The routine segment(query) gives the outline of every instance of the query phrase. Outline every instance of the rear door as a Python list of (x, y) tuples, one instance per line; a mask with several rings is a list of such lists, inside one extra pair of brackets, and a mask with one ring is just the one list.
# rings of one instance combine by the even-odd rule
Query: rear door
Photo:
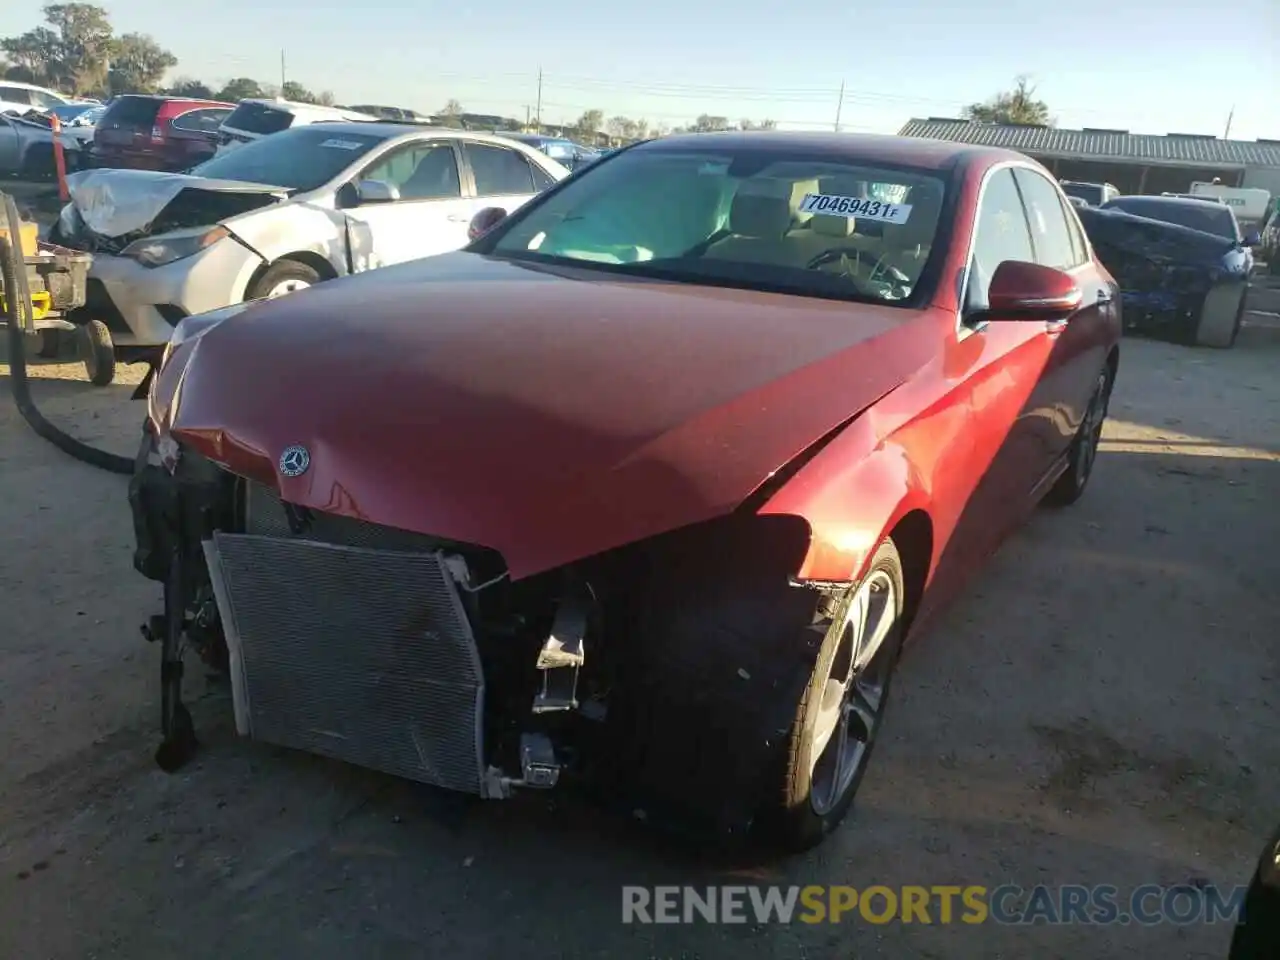
[(156, 123), (162, 101), (157, 98), (125, 95), (110, 104), (95, 129), (93, 149), (96, 163), (114, 166), (129, 166), (139, 161), (150, 151), (151, 135)]
[(488, 207), (499, 207), (510, 213), (526, 202), (543, 189), (550, 178), (544, 171), (537, 170), (526, 156), (518, 150), (494, 144), (462, 141), (461, 146), (473, 192), (472, 214)]
[(396, 201), (360, 205), (344, 211), (348, 224), (354, 270), (371, 269), (456, 250), (465, 245), (474, 201), (464, 197), (460, 159), (452, 138), (418, 140), (395, 148), (374, 161), (360, 173), (356, 180), (377, 180), (395, 188), (400, 195)]
[(1062, 202), (1058, 191), (1047, 177), (1028, 167), (1018, 167), (1013, 171), (1026, 209), (1036, 263), (1070, 273), (1085, 295), (1080, 310), (1062, 321), (1043, 324), (1024, 324), (1029, 327), (1039, 326), (1047, 342), (1046, 362), (1035, 392), (1037, 438), (1041, 446), (1041, 476), (1049, 472), (1066, 452), (1079, 428), (1105, 360), (1106, 326), (1118, 308), (1118, 292), (1111, 278), (1094, 265), (1075, 214)]

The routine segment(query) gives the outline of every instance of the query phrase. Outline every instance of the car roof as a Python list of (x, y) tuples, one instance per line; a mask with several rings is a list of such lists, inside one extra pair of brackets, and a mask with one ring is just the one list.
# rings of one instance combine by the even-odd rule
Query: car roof
[(356, 114), (361, 116), (361, 111), (347, 108), (269, 98), (245, 98), (238, 102), (242, 104), (247, 103), (270, 107), (281, 111), (295, 113), (308, 112), (338, 116)]
[(128, 93), (118, 95), (112, 99), (112, 102), (125, 99), (134, 99), (153, 100), (165, 103), (185, 103), (225, 107), (233, 107), (234, 105), (228, 102), (199, 98), (153, 94)]
[(1015, 151), (933, 139), (874, 134), (815, 131), (729, 131), (671, 135), (638, 144), (629, 149), (651, 149), (704, 147), (710, 150), (758, 150), (784, 156), (793, 150), (822, 155), (828, 152), (833, 159), (855, 157), (868, 163), (900, 164), (936, 170), (946, 169), (961, 161), (975, 162), (983, 166), (1007, 160), (1027, 161), (1028, 157)]
[(1204, 198), (1184, 196), (1171, 196), (1129, 195), (1114, 198), (1108, 201), (1108, 205), (1119, 205), (1119, 201), (1124, 201), (1123, 206), (1138, 205), (1161, 205), (1195, 207), (1211, 206), (1217, 209), (1232, 209), (1217, 198)]
[(0, 85), (22, 89), (35, 90), (57, 94), (59, 96), (64, 97), (68, 96), (53, 88), (25, 82), (9, 80), (0, 78)]

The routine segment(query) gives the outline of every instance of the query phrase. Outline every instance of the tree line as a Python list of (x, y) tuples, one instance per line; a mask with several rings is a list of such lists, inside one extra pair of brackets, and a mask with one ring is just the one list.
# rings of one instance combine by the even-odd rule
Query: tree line
[[(297, 102), (332, 105), (336, 102), (331, 91), (312, 91), (292, 80), (278, 86), (246, 77), (236, 77), (217, 87), (192, 78), (179, 77), (166, 86), (165, 75), (179, 63), (176, 57), (145, 33), (114, 34), (106, 9), (88, 2), (50, 3), (43, 8), (44, 24), (21, 34), (0, 39), (0, 78), (42, 85), (69, 95), (102, 99), (125, 93), (156, 93), (235, 103), (247, 98), (272, 98), (278, 96)], [(758, 121), (703, 114), (690, 124), (673, 128), (641, 118), (616, 116), (606, 119), (604, 111), (591, 108), (569, 124), (544, 124), (593, 140), (605, 135), (617, 140), (634, 140), (668, 133), (776, 129), (776, 122), (769, 119)], [(1035, 97), (1035, 89), (1024, 75), (1016, 79), (1014, 88), (965, 109), (967, 119), (986, 122), (1053, 125), (1046, 103)], [(466, 113), (459, 101), (450, 99), (436, 116), (442, 123), (462, 127)], [(536, 116), (524, 125), (540, 131), (544, 126)]]
[(0, 39), (0, 78), (44, 86), (72, 96), (102, 99), (125, 93), (158, 93), (235, 103), (244, 98), (281, 96), (294, 101), (324, 104), (333, 104), (333, 94), (327, 91), (314, 92), (293, 81), (276, 86), (240, 76), (216, 87), (195, 79), (180, 78), (165, 86), (165, 75), (178, 64), (177, 58), (148, 35), (141, 33), (115, 34), (106, 9), (90, 3), (73, 2), (48, 4), (43, 9), (44, 23), (22, 34)]

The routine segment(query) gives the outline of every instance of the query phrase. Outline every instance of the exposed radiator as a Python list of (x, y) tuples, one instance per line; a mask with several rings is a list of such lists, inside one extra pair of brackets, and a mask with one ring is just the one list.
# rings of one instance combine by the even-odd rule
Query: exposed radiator
[[(473, 794), (484, 794), (483, 674), (474, 636), (443, 553), (350, 545), (352, 532), (401, 533), (326, 515), (325, 523), (343, 528), (346, 544), (290, 535), (286, 524), (278, 535), (216, 533), (204, 546), (230, 653), (237, 725), (241, 733), (263, 741), (317, 753), (411, 779)], [(248, 529), (267, 531), (271, 512), (250, 494)], [(323, 517), (316, 515), (312, 536), (316, 536)]]

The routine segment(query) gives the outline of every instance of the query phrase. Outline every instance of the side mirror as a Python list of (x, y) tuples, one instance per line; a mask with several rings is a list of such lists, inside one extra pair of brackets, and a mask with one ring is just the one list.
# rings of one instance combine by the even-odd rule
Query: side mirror
[(1242, 242), (1244, 247), (1251, 247), (1258, 246), (1261, 242), (1261, 237), (1260, 232), (1255, 229), (1247, 232), (1244, 237)]
[(395, 202), (401, 199), (400, 190), (394, 185), (384, 181), (370, 179), (358, 181), (355, 186), (357, 197), (361, 205)]
[(991, 319), (1022, 319), (1043, 320), (1070, 313), (1079, 308), (1083, 301), (1083, 292), (1071, 276), (1062, 271), (1038, 264), (1019, 261), (1004, 261), (996, 269), (989, 288), (987, 312)]
[(496, 207), (488, 207), (477, 212), (471, 221), (468, 230), (468, 237), (471, 242), (478, 239), (493, 228), (507, 216), (507, 212), (504, 208)]

